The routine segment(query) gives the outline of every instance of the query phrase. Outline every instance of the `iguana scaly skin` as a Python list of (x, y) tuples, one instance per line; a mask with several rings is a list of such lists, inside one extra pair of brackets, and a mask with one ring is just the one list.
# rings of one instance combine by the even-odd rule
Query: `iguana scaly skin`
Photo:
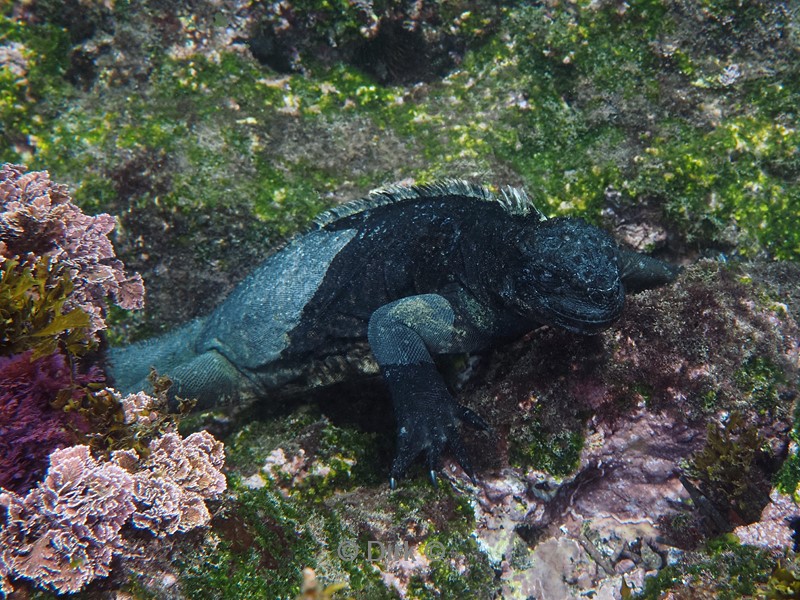
[(398, 430), (397, 454), (390, 473), (392, 486), (419, 454), (425, 452), (432, 477), (446, 445), (469, 474), (472, 469), (456, 428), (460, 420), (485, 429), (482, 418), (455, 402), (435, 367), (431, 355), (470, 352), (499, 345), (543, 324), (559, 326), (577, 333), (592, 334), (614, 323), (623, 309), (625, 294), (673, 281), (678, 269), (665, 263), (618, 247), (609, 234), (577, 218), (545, 218), (519, 189), (506, 188), (497, 196), (485, 188), (459, 180), (426, 186), (389, 188), (321, 215), (309, 231), (290, 240), (243, 281), (214, 312), (168, 335), (111, 352), (115, 384), (125, 392), (145, 390), (151, 365), (174, 380), (173, 395), (197, 398), (202, 408), (253, 397), (267, 398), (330, 385), (357, 376), (382, 372), (392, 397)]

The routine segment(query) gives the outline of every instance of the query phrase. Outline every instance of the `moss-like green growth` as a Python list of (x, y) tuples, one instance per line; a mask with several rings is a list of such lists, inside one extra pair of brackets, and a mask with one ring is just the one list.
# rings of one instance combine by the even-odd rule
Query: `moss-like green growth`
[(629, 596), (638, 600), (659, 600), (664, 597), (664, 592), (670, 589), (676, 584), (680, 582), (680, 578), (677, 569), (671, 566), (667, 566), (662, 569), (655, 575), (644, 580), (643, 588), (637, 595)]
[(766, 471), (767, 457), (764, 447), (766, 443), (760, 438), (757, 427), (747, 424), (743, 415), (739, 413), (732, 413), (724, 427), (709, 422), (706, 444), (703, 449), (692, 457), (686, 469), (687, 475), (696, 480), (702, 493), (721, 515), (730, 515), (730, 530), (737, 525), (757, 521), (764, 507), (769, 502), (770, 478)]
[[(347, 582), (347, 590), (339, 594), (367, 599), (388, 599), (396, 597), (382, 582), (373, 565), (383, 563), (368, 560), (365, 554), (368, 542), (373, 539), (384, 542), (395, 534), (378, 531), (367, 532), (352, 528), (353, 519), (368, 526), (369, 520), (360, 511), (382, 511), (376, 507), (350, 505), (349, 495), (379, 483), (381, 470), (377, 464), (374, 435), (332, 424), (312, 407), (302, 407), (291, 414), (252, 422), (227, 442), (228, 465), (236, 472), (249, 475), (258, 471), (264, 487), (255, 491), (242, 485), (237, 475), (233, 477), (232, 489), (239, 500), (213, 528), (223, 541), (210, 559), (199, 556), (193, 560), (189, 575), (199, 590), (217, 577), (229, 577), (218, 567), (232, 561), (232, 579), (253, 579), (249, 585), (265, 586), (269, 597), (289, 597), (299, 589), (302, 567), (312, 567), (325, 584)], [(265, 560), (230, 545), (236, 539), (246, 540), (247, 546), (257, 548), (259, 553), (269, 552), (279, 566), (274, 573), (257, 566)], [(358, 544), (359, 554), (352, 560), (344, 560), (336, 552), (342, 542)], [(286, 469), (278, 467), (265, 472), (262, 468), (268, 456), (276, 457), (276, 448), (285, 459)], [(296, 553), (292, 544), (280, 536), (296, 529), (301, 533), (302, 550)], [(416, 510), (435, 505), (439, 493), (428, 485), (421, 504)], [(409, 512), (391, 506), (386, 512), (399, 511), (395, 518), (399, 521), (408, 518)], [(266, 529), (252, 528), (255, 521), (266, 523)], [(202, 564), (211, 564), (209, 572)], [(275, 578), (285, 583), (272, 583)], [(289, 550), (282, 550), (289, 543)]]
[(756, 356), (751, 359), (733, 376), (737, 386), (749, 399), (748, 404), (760, 413), (763, 414), (775, 408), (781, 401), (779, 394), (781, 386), (785, 384), (786, 378), (782, 370), (764, 357)]
[(379, 475), (380, 471), (373, 458), (376, 454), (374, 436), (348, 429), (343, 429), (328, 425), (320, 432), (321, 439), (308, 467), (308, 474), (299, 481), (292, 481), (292, 476), (286, 475), (283, 479), (284, 483), (291, 484), (290, 494), (302, 502), (317, 503), (329, 498), (332, 494), (363, 485), (374, 485), (380, 482)]
[(789, 453), (787, 457), (776, 474), (774, 483), (781, 493), (794, 496), (797, 502), (797, 489), (800, 484), (800, 406), (796, 406), (794, 413), (794, 422), (791, 430), (789, 434), (790, 445), (789, 446)]
[(794, 444), (789, 454), (776, 475), (775, 484), (781, 493), (792, 495), (797, 499), (796, 493), (798, 485), (800, 485), (800, 456), (797, 449), (800, 444), (800, 435), (795, 427), (790, 434), (790, 438)]
[(212, 525), (221, 539), (213, 549), (207, 544), (201, 545), (197, 555), (183, 565), (183, 582), (188, 596), (201, 599), (230, 600), (246, 597), (259, 598), (290, 598), (299, 593), (303, 566), (316, 567), (316, 542), (308, 523), (308, 516), (276, 492), (265, 488), (254, 490), (238, 487), (234, 478), (233, 486), (238, 492), (236, 502), (223, 517), (217, 517)]
[[(70, 44), (67, 33), (61, 28), (47, 24), (29, 24), (0, 14), (0, 46), (5, 46), (9, 57), (0, 64), (0, 148), (0, 162), (18, 161), (32, 150), (31, 145), (47, 126), (55, 113), (54, 107), (69, 96), (70, 86), (64, 81), (63, 76), (67, 69)], [(6, 8), (0, 3), (0, 12), (6, 12)]]
[(509, 441), (509, 459), (512, 465), (525, 468), (531, 467), (535, 469), (545, 471), (556, 476), (565, 476), (572, 472), (577, 466), (584, 443), (584, 438), (582, 430), (575, 430), (563, 429), (554, 430), (547, 427), (542, 420), (542, 404), (538, 404), (524, 416), (524, 427), (516, 428), (513, 436)]
[[(260, 489), (246, 488), (237, 477), (231, 477), (231, 491), (237, 496), (212, 522), (212, 534), (208, 541), (182, 563), (181, 569), (185, 592), (192, 597), (217, 600), (240, 598), (244, 596), (258, 598), (293, 598), (301, 591), (302, 569), (308, 567), (314, 569), (322, 587), (332, 584), (348, 584), (336, 597), (350, 596), (366, 600), (391, 600), (397, 596), (382, 583), (373, 561), (366, 558), (367, 538), (343, 524), (334, 506), (321, 503), (310, 504), (303, 498), (288, 496), (270, 480)], [(336, 551), (342, 543), (356, 544), (359, 552), (351, 559)]]
[(734, 223), (742, 230), (738, 251), (743, 254), (754, 254), (760, 245), (780, 259), (797, 259), (800, 255), (800, 238), (791, 226), (793, 207), (797, 206), (800, 191), (787, 179), (798, 168), (791, 163), (797, 160), (792, 150), (800, 141), (800, 134), (794, 129), (776, 120), (770, 110), (760, 114), (743, 116), (721, 123), (708, 133), (678, 122), (665, 127), (664, 135), (654, 139), (646, 149), (636, 177), (625, 182), (625, 188), (633, 195), (657, 195), (665, 198), (667, 214), (684, 230), (689, 241), (700, 243), (710, 243), (730, 224)]
[[(284, 488), (295, 501), (313, 506), (325, 501), (334, 493), (360, 486), (382, 483), (376, 434), (363, 432), (351, 427), (337, 427), (311, 407), (306, 406), (298, 409), (289, 416), (252, 422), (239, 431), (227, 447), (228, 464), (241, 473), (260, 472), (263, 477)], [(298, 473), (284, 471), (278, 468), (268, 473), (261, 471), (267, 457), (277, 447), (291, 460), (295, 458), (303, 464), (297, 468)]]
[(761, 596), (767, 600), (787, 600), (800, 598), (800, 565), (796, 557), (791, 557), (778, 563), (766, 583), (760, 589)]
[(689, 569), (690, 573), (696, 577), (701, 578), (712, 574), (714, 588), (720, 600), (735, 600), (755, 593), (757, 586), (765, 581), (774, 562), (773, 558), (768, 551), (757, 547), (740, 544), (734, 536), (727, 536), (708, 543), (709, 559)]
[(309, 407), (303, 406), (294, 411), (291, 415), (280, 417), (275, 416), (247, 419), (248, 423), (236, 431), (234, 436), (226, 440), (226, 464), (236, 472), (249, 474), (262, 467), (266, 458), (272, 450), (286, 442), (296, 440), (302, 431), (312, 426), (319, 418), (319, 414), (315, 412)]
[(753, 596), (768, 579), (775, 563), (774, 558), (768, 551), (753, 546), (741, 545), (733, 535), (711, 540), (703, 552), (688, 553), (684, 560), (659, 571), (657, 576), (645, 579), (644, 590), (633, 597), (642, 600), (656, 600), (664, 597), (664, 593), (670, 590), (685, 590), (688, 586), (697, 597), (712, 597), (719, 600), (737, 600), (741, 598)]
[(440, 598), (493, 598), (497, 592), (496, 574), (486, 555), (480, 551), (475, 540), (461, 532), (446, 531), (439, 534), (430, 536), (424, 543), (422, 552), (431, 560), (430, 582), (424, 582), (419, 578), (413, 578), (409, 585), (409, 598), (424, 599), (433, 597)]
[[(730, 245), (726, 229), (738, 227), (737, 251), (752, 254), (763, 247), (779, 258), (800, 257), (800, 235), (791, 226), (800, 191), (796, 184), (798, 131), (791, 118), (790, 99), (798, 99), (795, 67), (788, 62), (771, 77), (739, 80), (738, 66), (705, 65), (702, 48), (672, 49), (682, 44), (652, 44), (652, 39), (679, 39), (687, 34), (682, 17), (667, 10), (662, 1), (629, 2), (623, 14), (615, 5), (578, 2), (565, 7), (524, 6), (509, 13), (506, 25), (515, 44), (512, 52), (498, 40), (467, 58), (464, 78), (471, 92), (463, 95), (465, 109), (477, 115), (495, 112), (498, 88), (512, 99), (498, 114), (502, 126), (488, 126), (478, 117), (469, 132), (471, 146), (489, 148), (514, 168), (549, 210), (597, 213), (607, 185), (622, 191), (629, 198), (656, 198), (690, 243)], [(691, 117), (668, 116), (662, 98), (665, 85), (702, 90), (709, 104), (729, 97), (736, 106), (710, 126)], [(753, 22), (769, 22), (769, 7), (759, 3), (746, 3)], [(713, 10), (699, 9), (710, 22), (717, 23)], [(718, 22), (732, 23), (727, 15)]]
[(623, 126), (614, 125), (612, 120), (597, 122), (592, 113), (611, 108), (603, 105), (599, 94), (581, 96), (581, 84), (591, 82), (592, 91), (602, 90), (606, 98), (619, 96), (622, 103), (628, 98), (653, 98), (657, 93), (654, 57), (646, 42), (664, 25), (663, 8), (659, 2), (635, 2), (621, 18), (610, 4), (597, 9), (578, 2), (575, 7), (550, 9), (540, 6), (525, 6), (509, 14), (509, 28), (516, 44), (514, 55), (506, 59), (508, 66), (500, 76), (519, 100), (502, 113), (503, 126), (492, 130), (499, 133), (492, 145), (522, 176), (530, 189), (555, 212), (585, 212), (595, 217), (601, 205), (604, 189), (609, 185), (619, 186), (623, 176), (622, 169), (629, 158), (624, 155), (628, 135)]
[(708, 545), (708, 558), (688, 568), (688, 573), (694, 578), (715, 589), (715, 597), (721, 600), (735, 600), (755, 593), (758, 585), (765, 582), (774, 563), (774, 559), (769, 552), (757, 547), (742, 545), (731, 535), (712, 541)]

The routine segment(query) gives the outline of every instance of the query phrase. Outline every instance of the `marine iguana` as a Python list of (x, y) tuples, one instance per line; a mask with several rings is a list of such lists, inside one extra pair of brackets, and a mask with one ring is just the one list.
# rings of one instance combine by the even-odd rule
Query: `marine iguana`
[(545, 218), (522, 190), (509, 187), (494, 195), (488, 188), (458, 180), (423, 186), (396, 186), (371, 192), (368, 197), (323, 213), (306, 232), (293, 238), (240, 283), (215, 311), (165, 336), (112, 351), (112, 372), (118, 388), (126, 392), (145, 390), (151, 365), (173, 380), (172, 395), (197, 399), (202, 408), (247, 398), (265, 398), (327, 386), (360, 375), (382, 374), (393, 402), (397, 424), (397, 452), (389, 476), (392, 488), (419, 454), (425, 453), (433, 480), (445, 446), (470, 476), (473, 471), (457, 430), (459, 420), (485, 430), (484, 419), (455, 401), (433, 363), (432, 355), (470, 352), (490, 348), (514, 339), (544, 323), (582, 334), (593, 334), (611, 325), (622, 312), (626, 293), (672, 282), (679, 269), (666, 263), (619, 247), (608, 233), (577, 218)]

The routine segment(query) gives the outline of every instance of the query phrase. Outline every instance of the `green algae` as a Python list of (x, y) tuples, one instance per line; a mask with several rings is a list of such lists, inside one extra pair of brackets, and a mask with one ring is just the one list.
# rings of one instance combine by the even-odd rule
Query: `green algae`
[(313, 425), (319, 417), (309, 407), (303, 406), (294, 411), (291, 415), (280, 418), (266, 418), (251, 419), (226, 441), (226, 463), (233, 469), (241, 473), (250, 473), (262, 467), (266, 458), (270, 452), (284, 442), (295, 439), (303, 430)]
[[(550, 17), (543, 7), (514, 14), (529, 43), (522, 45), (518, 81), (535, 74), (536, 84), (525, 115), (519, 114), (514, 129), (527, 132), (528, 140), (520, 139), (508, 156), (527, 179), (541, 167), (545, 172), (532, 188), (548, 190), (548, 181), (556, 188), (554, 196), (545, 191), (549, 205), (596, 209), (604, 187), (610, 185), (632, 197), (660, 197), (667, 214), (692, 242), (719, 240), (723, 229), (732, 222), (758, 239), (742, 242), (741, 252), (751, 253), (760, 243), (782, 258), (797, 256), (797, 235), (789, 229), (797, 195), (792, 179), (797, 133), (785, 105), (775, 111), (776, 99), (752, 104), (747, 112), (738, 110), (711, 128), (669, 115), (652, 123), (623, 122), (618, 125), (613, 117), (594, 124), (592, 114), (601, 108), (592, 105), (612, 97), (605, 111), (651, 110), (656, 114), (663, 112), (655, 102), (660, 72), (665, 66), (648, 41), (655, 35), (668, 35), (676, 26), (671, 15), (664, 15), (659, 3), (632, 3), (626, 14), (610, 20), (614, 9), (579, 9)], [(770, 84), (759, 88), (786, 90), (782, 79), (778, 78)], [(576, 195), (573, 191), (567, 176), (578, 182)], [(783, 91), (783, 95), (797, 99), (795, 92)], [(636, 105), (625, 99), (636, 95)], [(612, 161), (601, 159), (604, 152)], [(635, 111), (627, 119), (637, 119)]]
[(408, 592), (410, 598), (451, 597), (493, 597), (497, 587), (496, 574), (487, 555), (479, 547), (472, 533), (476, 524), (470, 498), (445, 483), (435, 487), (423, 479), (404, 480), (401, 488), (390, 496), (389, 502), (399, 523), (419, 523), (429, 530), (420, 547), (420, 552), (429, 559), (432, 568), (426, 580), (414, 575), (409, 583)]
[(798, 498), (797, 491), (800, 484), (800, 407), (795, 405), (793, 425), (788, 437), (790, 442), (787, 456), (780, 468), (776, 474), (774, 483), (779, 491), (784, 494), (791, 495), (797, 502)]
[(55, 116), (56, 110), (70, 95), (71, 87), (63, 78), (68, 66), (67, 58), (70, 45), (68, 36), (62, 28), (48, 24), (28, 24), (0, 15), (0, 45), (16, 48), (23, 62), (20, 73), (13, 66), (13, 61), (4, 62), (0, 70), (0, 138), (4, 143), (0, 144), (0, 162), (18, 162), (29, 155), (31, 142), (47, 138), (47, 127)]
[(687, 241), (694, 243), (715, 243), (726, 227), (733, 225), (742, 231), (737, 250), (740, 254), (752, 256), (762, 249), (781, 259), (797, 259), (800, 255), (800, 241), (794, 228), (792, 215), (798, 205), (798, 190), (791, 183), (791, 170), (775, 166), (796, 160), (794, 151), (800, 138), (797, 131), (764, 114), (734, 118), (705, 133), (677, 122), (666, 135), (655, 138), (645, 150), (646, 156), (636, 178), (625, 182), (625, 189), (634, 194), (656, 194), (666, 199), (665, 211), (684, 230)]
[(528, 467), (544, 471), (556, 476), (565, 476), (572, 472), (578, 465), (580, 454), (584, 444), (584, 438), (581, 432), (560, 432), (548, 434), (538, 431), (531, 431), (531, 438), (526, 445), (526, 440), (514, 440), (510, 453), (510, 460), (515, 466)]
[[(376, 434), (359, 430), (351, 426), (336, 426), (309, 406), (304, 406), (283, 417), (255, 420), (240, 428), (226, 446), (227, 465), (241, 473), (260, 473), (263, 478), (275, 485), (284, 487), (291, 498), (299, 503), (314, 506), (325, 502), (335, 494), (365, 486), (373, 486), (383, 482), (381, 465), (378, 460), (383, 454)], [(281, 471), (264, 472), (262, 468), (271, 452), (278, 449), (289, 457), (298, 457), (303, 462), (302, 477), (296, 479), (293, 474)]]
[(197, 554), (182, 564), (182, 584), (188, 597), (204, 599), (232, 599), (244, 597), (277, 598), (292, 597), (299, 594), (303, 566), (316, 567), (315, 553), (316, 547), (314, 536), (307, 523), (307, 516), (276, 493), (265, 488), (261, 490), (240, 490), (235, 504), (226, 520), (217, 525), (217, 529), (224, 532), (215, 545), (203, 544)]
[[(376, 485), (386, 486), (375, 463), (376, 449), (374, 436), (346, 427), (335, 426), (309, 408), (275, 419), (250, 423), (227, 443), (227, 463), (235, 472), (248, 473), (261, 466), (275, 447), (282, 448), (290, 458), (302, 448), (308, 463), (299, 476), (262, 473), (264, 486), (258, 490), (247, 487), (234, 475), (231, 487), (237, 499), (225, 513), (226, 524), (211, 529), (223, 539), (210, 556), (196, 556), (187, 572), (195, 591), (223, 586), (216, 578), (251, 579), (250, 587), (275, 577), (283, 583), (265, 589), (276, 597), (284, 597), (298, 589), (300, 568), (310, 566), (326, 582), (349, 582), (345, 595), (361, 598), (393, 598), (397, 596), (380, 579), (379, 572), (388, 568), (395, 555), (367, 556), (370, 541), (393, 545), (408, 537), (408, 523), (418, 523), (417, 534), (406, 543), (417, 544), (423, 554), (432, 547), (437, 552), (429, 579), (414, 578), (409, 584), (410, 597), (420, 598), (473, 592), (485, 597), (494, 584), (494, 572), (472, 537), (475, 516), (469, 498), (445, 483), (433, 487), (425, 478), (408, 478), (396, 492), (378, 492)], [(274, 536), (296, 530), (301, 539), (301, 548), (277, 571), (264, 571), (262, 553), (273, 554), (286, 543), (294, 554), (292, 543)], [(236, 521), (242, 522), (234, 537), (256, 536), (247, 544), (259, 552), (233, 550), (223, 534)], [(353, 560), (344, 560), (336, 551), (342, 542), (355, 543), (360, 551)], [(266, 530), (250, 527), (251, 519), (266, 523)], [(220, 569), (224, 566), (241, 572), (232, 574)], [(319, 476), (320, 468), (331, 471)]]
[(756, 427), (748, 424), (741, 413), (732, 413), (724, 427), (709, 422), (707, 430), (707, 439), (704, 447), (692, 457), (687, 466), (686, 473), (697, 481), (703, 494), (717, 511), (729, 519), (731, 529), (738, 523), (752, 523), (759, 519), (762, 511), (769, 501), (769, 474), (764, 467), (767, 462), (766, 441), (760, 436)]
[(788, 558), (778, 563), (766, 583), (760, 591), (765, 599), (770, 600), (789, 600), (800, 596), (800, 566), (796, 557), (786, 557)]
[(442, 556), (431, 559), (431, 572), (427, 582), (418, 577), (413, 578), (409, 586), (408, 598), (422, 599), (434, 597), (449, 598), (460, 598), (471, 597), (488, 598), (493, 597), (497, 592), (496, 574), (487, 556), (481, 552), (475, 539), (457, 532), (448, 531), (438, 535), (431, 536), (425, 543), (423, 554), (433, 553), (431, 549), (437, 544), (437, 552), (442, 551)]
[(573, 430), (565, 427), (556, 429), (549, 428), (541, 421), (542, 405), (537, 405), (524, 416), (525, 426), (516, 430), (514, 437), (509, 439), (509, 460), (512, 465), (522, 468), (532, 468), (546, 472), (558, 477), (568, 475), (578, 466), (585, 439), (582, 430)]
[(684, 561), (661, 569), (656, 576), (645, 579), (643, 591), (632, 597), (643, 600), (653, 600), (664, 597), (664, 593), (670, 590), (683, 590), (688, 586), (699, 597), (711, 597), (723, 600), (734, 600), (755, 595), (767, 581), (776, 561), (769, 551), (752, 546), (740, 544), (733, 535), (712, 539), (701, 552), (690, 552)]
[[(512, 170), (550, 213), (577, 212), (596, 218), (608, 186), (621, 190), (630, 201), (643, 197), (659, 198), (667, 215), (690, 243), (730, 246), (726, 231), (738, 227), (737, 252), (752, 255), (763, 249), (779, 258), (798, 258), (800, 237), (792, 223), (798, 197), (797, 131), (791, 116), (798, 95), (796, 67), (781, 62), (775, 73), (728, 84), (720, 83), (723, 60), (711, 65), (693, 45), (669, 53), (651, 42), (681, 35), (681, 21), (659, 1), (631, 2), (623, 12), (614, 6), (580, 2), (570, 7), (504, 7), (498, 33), (483, 46), (467, 53), (458, 71), (412, 96), (405, 87), (381, 85), (349, 65), (315, 65), (311, 73), (276, 77), (242, 53), (222, 52), (215, 61), (197, 55), (187, 59), (160, 58), (142, 95), (111, 88), (85, 94), (77, 108), (62, 107), (64, 52), (39, 75), (46, 102), (34, 104), (10, 88), (16, 113), (7, 117), (19, 132), (35, 132), (34, 166), (47, 166), (63, 179), (79, 182), (78, 201), (103, 207), (115, 199), (107, 181), (125, 156), (162, 152), (171, 158), (169, 189), (157, 196), (158, 202), (191, 210), (226, 202), (240, 203), (260, 219), (275, 223), (280, 236), (296, 230), (328, 203), (316, 199), (355, 181), (360, 188), (385, 179), (387, 172), (352, 173), (269, 152), (270, 132), (288, 118), (310, 123), (364, 116), (380, 129), (409, 141), (415, 160), (394, 170), (425, 182), (446, 175)], [(730, 97), (735, 106), (710, 123), (668, 115), (660, 99), (665, 74), (674, 72), (682, 86), (701, 89), (708, 99)], [(329, 14), (316, 25), (339, 36), (359, 35), (353, 6), (334, 19), (334, 4), (309, 2), (297, 10)], [(764, 18), (757, 3), (747, 3), (746, 18), (724, 6), (701, 7), (712, 34), (734, 17), (737, 32)], [(49, 108), (35, 119), (28, 113), (39, 105)], [(6, 159), (21, 159), (12, 149)]]
[(783, 403), (781, 396), (781, 389), (786, 385), (786, 377), (784, 371), (764, 356), (752, 356), (734, 375), (734, 380), (737, 386), (747, 398), (747, 404), (760, 413), (764, 414), (773, 411)]
[[(67, 177), (81, 173), (73, 194), (80, 205), (99, 209), (115, 200), (113, 176), (136, 157), (150, 164), (152, 187), (161, 189), (133, 200), (143, 206), (150, 202), (184, 211), (211, 210), (222, 204), (239, 205), (260, 220), (274, 224), (276, 234), (284, 237), (306, 224), (331, 202), (320, 201), (320, 194), (334, 192), (342, 183), (342, 176), (336, 169), (320, 167), (303, 159), (302, 155), (274, 156), (269, 149), (270, 131), (288, 119), (314, 119), (319, 113), (352, 100), (356, 111), (377, 102), (376, 86), (363, 77), (338, 69), (334, 83), (311, 82), (297, 75), (287, 79), (268, 79), (256, 63), (238, 54), (227, 53), (216, 62), (200, 57), (185, 60), (165, 59), (151, 79), (151, 87), (144, 94), (130, 95), (107, 89), (102, 97), (86, 97), (83, 103), (62, 113), (50, 124), (49, 136), (39, 135), (34, 162)], [(220, 99), (218, 90), (231, 92)], [(159, 172), (169, 168), (169, 176)]]
[[(309, 498), (292, 493), (288, 496), (269, 480), (261, 489), (249, 489), (235, 476), (230, 484), (235, 497), (212, 522), (211, 538), (181, 563), (181, 580), (187, 595), (203, 599), (220, 599), (241, 597), (242, 589), (261, 597), (290, 598), (299, 593), (302, 567), (314, 568), (319, 578), (327, 583), (347, 582), (347, 596), (372, 599), (397, 598), (396, 594), (381, 581), (379, 572), (388, 566), (387, 561), (396, 560), (389, 554), (367, 557), (368, 542), (375, 536), (385, 545), (392, 534), (388, 532), (358, 533), (346, 524), (344, 513), (338, 503), (309, 502)], [(455, 525), (439, 531), (431, 530), (419, 546), (422, 553), (430, 550), (432, 566), (429, 582), (414, 577), (409, 585), (410, 597), (419, 598), (470, 592), (483, 596), (493, 589), (494, 572), (469, 532), (474, 520), (472, 510), (467, 500), (443, 488), (437, 489), (428, 486), (424, 492), (406, 490), (402, 495), (408, 499), (414, 498), (415, 508), (411, 514), (402, 509), (403, 503), (390, 502), (394, 517), (401, 526), (418, 511), (430, 510), (431, 505), (444, 502), (459, 518)], [(340, 556), (337, 550), (343, 543), (356, 545), (359, 551), (353, 559)]]

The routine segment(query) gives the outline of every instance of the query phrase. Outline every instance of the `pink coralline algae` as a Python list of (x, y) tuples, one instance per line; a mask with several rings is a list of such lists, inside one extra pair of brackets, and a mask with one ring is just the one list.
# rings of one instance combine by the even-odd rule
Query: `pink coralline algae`
[(88, 447), (80, 445), (54, 451), (50, 456), (50, 466), (45, 479), (23, 497), (11, 491), (0, 490), (0, 596), (12, 592), (10, 578), (26, 578), (60, 593), (74, 593), (96, 578), (108, 576), (114, 557), (123, 561), (137, 557), (128, 555), (127, 548), (135, 547), (124, 536), (135, 529), (146, 530), (159, 538), (208, 524), (211, 516), (205, 504), (206, 500), (217, 499), (226, 488), (226, 479), (221, 471), (224, 460), (224, 445), (204, 430), (184, 438), (172, 431), (150, 443), (148, 457), (142, 460), (134, 450), (115, 451), (109, 461), (99, 461), (92, 456)]
[(770, 503), (764, 508), (759, 521), (748, 525), (737, 527), (733, 533), (740, 539), (741, 543), (779, 551), (785, 550), (793, 545), (789, 520), (797, 515), (797, 504), (792, 496), (781, 494), (777, 489), (773, 489), (770, 495)]
[(154, 405), (155, 399), (143, 392), (139, 392), (128, 395), (120, 400), (122, 406), (124, 417), (124, 423), (127, 425), (137, 424), (143, 426), (152, 425), (159, 417)]
[(105, 298), (109, 296), (122, 308), (131, 309), (142, 308), (144, 300), (144, 288), (140, 275), (127, 276), (121, 261), (117, 259), (108, 236), (115, 226), (115, 219), (107, 214), (92, 216), (85, 215), (71, 200), (65, 187), (52, 182), (47, 171), (25, 172), (25, 167), (5, 163), (0, 169), (0, 266), (8, 259), (18, 260), (22, 266), (30, 267), (41, 257), (48, 257), (52, 264), (62, 264), (75, 286), (68, 299), (66, 308), (80, 308), (90, 315), (92, 332), (104, 329)]
[(184, 439), (176, 433), (168, 433), (152, 442), (149, 447), (150, 454), (146, 461), (140, 461), (134, 450), (113, 452), (113, 462), (132, 472), (134, 483), (133, 493), (138, 508), (133, 515), (133, 524), (136, 528), (149, 530), (155, 535), (161, 537), (178, 532), (185, 532), (207, 523), (211, 516), (205, 504), (205, 499), (216, 498), (226, 489), (226, 480), (221, 470), (224, 463), (224, 445), (204, 430), (193, 434)]
[[(121, 528), (135, 510), (133, 499), (133, 481), (131, 475), (118, 465), (100, 463), (92, 458), (87, 446), (74, 446), (51, 453), (48, 476), (24, 498), (12, 492), (0, 493), (0, 507), (6, 511), (0, 534), (0, 574), (28, 578), (60, 592), (76, 592), (92, 579), (109, 575), (113, 555), (122, 549)], [(10, 585), (4, 581), (3, 590), (10, 591)]]
[(44, 474), (48, 456), (55, 449), (76, 443), (75, 431), (85, 431), (86, 422), (79, 414), (54, 408), (49, 404), (60, 394), (76, 394), (83, 393), (81, 386), (100, 379), (99, 373), (93, 370), (87, 375), (76, 374), (62, 354), (53, 354), (31, 361), (31, 352), (9, 357), (0, 357), (0, 487), (19, 493), (27, 492)]
[[(60, 593), (75, 593), (92, 580), (109, 574), (113, 559), (127, 560), (142, 559), (126, 535), (135, 529), (148, 531), (157, 538), (188, 531), (208, 524), (212, 518), (205, 501), (218, 499), (228, 486), (222, 470), (225, 459), (224, 445), (204, 430), (184, 438), (172, 430), (150, 442), (144, 459), (133, 449), (112, 451), (110, 460), (97, 460), (87, 446), (79, 445), (56, 450), (50, 454), (50, 466), (44, 479), (24, 496), (0, 487), (0, 598), (12, 591), (11, 578), (26, 578)], [(142, 394), (132, 394), (120, 400), (127, 420), (133, 424), (148, 423), (159, 416), (154, 410), (158, 400)]]

